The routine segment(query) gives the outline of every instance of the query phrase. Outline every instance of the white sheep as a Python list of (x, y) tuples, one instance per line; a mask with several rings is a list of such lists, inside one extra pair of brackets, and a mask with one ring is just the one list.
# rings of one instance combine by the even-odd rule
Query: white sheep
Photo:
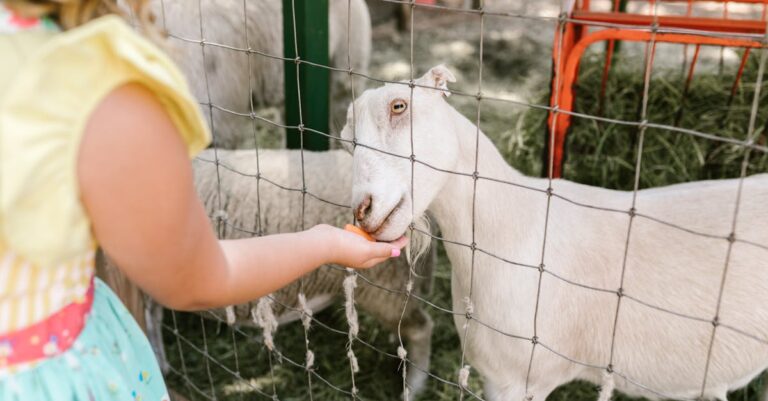
[[(189, 80), (195, 97), (202, 103), (212, 102), (216, 107), (203, 109), (206, 119), (212, 112), (216, 146), (228, 148), (242, 147), (253, 135), (252, 122), (249, 117), (252, 100), (254, 109), (282, 105), (284, 98), (284, 61), (273, 57), (283, 57), (283, 24), (282, 1), (276, 0), (201, 0), (202, 14), (201, 18), (197, 1), (183, 0), (155, 0), (152, 4), (160, 25), (177, 39), (169, 41), (171, 54)], [(364, 0), (329, 0), (329, 46), (330, 66), (345, 70), (351, 66), (355, 72), (367, 75), (371, 50), (371, 23), (368, 9)], [(346, 72), (331, 72), (331, 94), (334, 99), (343, 99), (351, 92), (350, 77)], [(357, 77), (353, 80), (358, 94), (361, 90), (364, 79)], [(204, 48), (198, 43), (202, 38), (208, 44)], [(241, 50), (250, 48), (254, 51), (251, 55)], [(245, 115), (238, 115), (222, 110), (217, 107)], [(248, 14), (247, 23), (243, 12)], [(205, 51), (205, 66), (202, 60)], [(343, 119), (343, 109), (339, 118)]]
[[(193, 162), (196, 189), (220, 237), (233, 239), (253, 236), (257, 233), (270, 234), (296, 231), (322, 223), (342, 226), (353, 219), (350, 208), (342, 206), (351, 190), (352, 174), (352, 158), (344, 151), (304, 152), (304, 167), (307, 195), (302, 216), (302, 192), (301, 153), (297, 150), (260, 150), (257, 158), (255, 150), (209, 150), (201, 153)], [(404, 293), (409, 281), (409, 263), (403, 256), (362, 272), (353, 296), (357, 307), (373, 316), (385, 327), (395, 332), (402, 317), (401, 331), (408, 351), (408, 358), (418, 367), (408, 369), (408, 381), (413, 384), (412, 395), (418, 394), (426, 381), (431, 347), (432, 320), (418, 301), (410, 300), (403, 314)], [(140, 322), (146, 321), (147, 332), (163, 368), (167, 367), (162, 339), (162, 308), (152, 303), (145, 305), (136, 288), (121, 276), (115, 266), (102, 266), (106, 261), (100, 260), (100, 276), (112, 285)], [(349, 274), (340, 266), (325, 266), (303, 277), (303, 289), (308, 307), (314, 314), (344, 298), (343, 282)], [(299, 283), (296, 282), (272, 294), (272, 307), (278, 326), (301, 319), (298, 299)], [(202, 313), (207, 318), (217, 317), (222, 321), (245, 326), (258, 326), (253, 317), (260, 300), (236, 306), (228, 313), (223, 309)], [(425, 296), (431, 288), (432, 272), (437, 256), (433, 253), (415, 263), (413, 294)], [(339, 341), (339, 353), (345, 352), (344, 341)], [(424, 248), (426, 244), (418, 244), (418, 238), (413, 246)], [(364, 370), (378, 369), (372, 366), (362, 366)]]
[[(354, 103), (355, 121), (350, 108), (342, 138), (351, 141), (355, 131), (353, 201), (361, 226), (381, 240), (393, 240), (405, 232), (414, 218), (429, 210), (440, 227), (452, 268), (452, 294), (455, 322), (470, 364), (484, 379), (487, 400), (544, 400), (555, 387), (577, 378), (603, 384), (602, 401), (610, 398), (613, 387), (627, 394), (652, 398), (702, 398), (726, 400), (726, 392), (744, 386), (768, 366), (768, 215), (768, 173), (744, 178), (733, 243), (726, 240), (731, 232), (740, 179), (702, 181), (638, 191), (627, 250), (626, 245), (634, 193), (593, 187), (562, 180), (553, 180), (548, 212), (548, 179), (526, 177), (508, 165), (488, 138), (444, 100), (447, 82), (455, 79), (444, 66), (436, 66), (415, 83), (436, 89), (415, 87), (412, 98), (409, 85), (391, 84), (364, 92)], [(705, 369), (713, 328), (717, 326), (705, 385)], [(473, 172), (478, 173), (473, 225)], [(645, 135), (678, 135), (654, 129)], [(415, 156), (413, 185), (411, 179), (411, 148)], [(621, 304), (612, 343), (618, 300)], [(722, 281), (724, 285), (718, 312), (718, 296)], [(615, 210), (609, 211), (583, 206), (578, 203)], [(699, 318), (686, 318), (659, 309)], [(469, 321), (463, 311), (472, 312)]]

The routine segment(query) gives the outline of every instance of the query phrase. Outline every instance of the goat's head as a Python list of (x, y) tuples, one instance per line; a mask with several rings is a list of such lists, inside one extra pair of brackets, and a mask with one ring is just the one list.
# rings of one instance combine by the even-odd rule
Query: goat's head
[[(393, 240), (404, 234), (411, 222), (422, 215), (439, 192), (447, 179), (448, 174), (439, 172), (434, 168), (453, 170), (458, 160), (458, 140), (452, 123), (454, 115), (459, 114), (443, 99), (450, 94), (447, 90), (447, 83), (456, 81), (453, 75), (444, 65), (434, 67), (417, 81), (412, 89), (408, 84), (387, 84), (379, 88), (367, 90), (348, 109), (346, 124), (341, 134), (342, 138), (357, 145), (347, 142), (354, 156), (352, 206), (361, 227), (380, 240)], [(416, 156), (413, 165), (413, 182), (411, 154)]]

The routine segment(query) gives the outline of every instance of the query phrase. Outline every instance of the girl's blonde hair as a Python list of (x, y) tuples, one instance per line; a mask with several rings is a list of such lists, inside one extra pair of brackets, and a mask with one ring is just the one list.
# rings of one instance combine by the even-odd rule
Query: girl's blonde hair
[(126, 11), (130, 12), (141, 30), (150, 36), (155, 36), (157, 32), (154, 26), (154, 18), (148, 7), (148, 0), (126, 0), (122, 1), (128, 9), (118, 6), (118, 0), (5, 0), (6, 4), (21, 14), (28, 17), (42, 17), (46, 16), (52, 18), (62, 29), (67, 30), (80, 26), (96, 18), (109, 14), (116, 14), (124, 16)]

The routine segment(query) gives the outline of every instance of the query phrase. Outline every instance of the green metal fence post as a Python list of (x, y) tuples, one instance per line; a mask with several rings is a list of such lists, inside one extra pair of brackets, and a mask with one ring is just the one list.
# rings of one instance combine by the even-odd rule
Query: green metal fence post
[[(322, 65), (329, 66), (328, 33), (328, 0), (283, 0), (284, 54), (287, 59), (284, 63), (285, 121), (287, 126), (298, 126), (302, 121), (305, 127), (327, 134), (329, 133), (330, 72), (327, 68), (318, 67), (303, 63), (307, 61)], [(328, 137), (304, 129), (303, 134), (303, 148), (310, 150), (329, 150)], [(302, 132), (294, 128), (286, 131), (288, 148), (300, 148), (302, 144)], [(301, 62), (295, 63), (296, 49)], [(297, 67), (299, 72), (298, 89), (297, 86)], [(294, 39), (294, 16), (296, 40)]]

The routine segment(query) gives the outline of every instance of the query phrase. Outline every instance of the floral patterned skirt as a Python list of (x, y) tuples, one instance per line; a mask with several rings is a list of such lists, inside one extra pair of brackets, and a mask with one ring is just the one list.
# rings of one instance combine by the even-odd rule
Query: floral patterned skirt
[(100, 280), (96, 279), (92, 309), (83, 329), (72, 345), (65, 351), (54, 356), (31, 363), (0, 368), (0, 401), (168, 401), (169, 397), (154, 354), (147, 339), (134, 319), (113, 292)]

